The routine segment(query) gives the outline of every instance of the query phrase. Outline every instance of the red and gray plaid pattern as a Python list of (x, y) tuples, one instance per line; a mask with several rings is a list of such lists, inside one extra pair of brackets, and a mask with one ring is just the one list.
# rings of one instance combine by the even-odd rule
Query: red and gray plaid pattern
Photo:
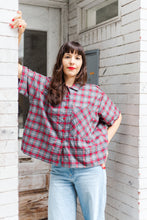
[(50, 78), (41, 75), (28, 69), (27, 67), (23, 67), (22, 76), (19, 83), (19, 92), (29, 98), (30, 106), (28, 116), (25, 125), (22, 143), (22, 150), (25, 154), (55, 165), (61, 160), (62, 166), (75, 168), (90, 167), (99, 165), (105, 162), (108, 142), (107, 135), (107, 127), (112, 125), (119, 116), (119, 110), (102, 90), (96, 85), (87, 84), (81, 88), (79, 84), (75, 84), (71, 87), (68, 88), (68, 93), (64, 98), (61, 104), (53, 108), (47, 101), (47, 95)]

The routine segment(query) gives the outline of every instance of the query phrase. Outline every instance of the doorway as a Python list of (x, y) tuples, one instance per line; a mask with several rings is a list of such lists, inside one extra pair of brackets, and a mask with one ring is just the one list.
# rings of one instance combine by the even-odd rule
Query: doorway
[[(24, 34), (20, 44), (19, 51), (19, 60), (21, 63), (34, 71), (44, 75), (50, 76), (52, 72), (53, 66), (55, 62), (57, 53), (62, 42), (61, 35), (61, 8), (47, 7), (36, 6), (30, 5), (20, 4), (19, 9), (23, 14), (23, 18), (27, 24), (27, 28)], [(29, 104), (28, 99), (20, 95), (19, 98), (19, 151), (19, 220), (43, 220), (47, 219), (48, 193), (50, 170), (50, 165), (46, 163), (27, 156), (20, 150), (24, 126), (28, 111)]]

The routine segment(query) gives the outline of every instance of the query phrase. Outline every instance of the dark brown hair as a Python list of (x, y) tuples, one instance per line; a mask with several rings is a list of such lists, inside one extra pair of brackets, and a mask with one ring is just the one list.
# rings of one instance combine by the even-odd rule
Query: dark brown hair
[(71, 41), (73, 42), (67, 42), (61, 46), (58, 53), (55, 65), (54, 66), (53, 73), (51, 79), (51, 80), (48, 91), (48, 99), (49, 103), (53, 106), (55, 106), (61, 103), (63, 99), (64, 96), (68, 90), (67, 91), (67, 86), (65, 85), (64, 74), (63, 70), (62, 59), (65, 53), (74, 53), (74, 52), (82, 56), (82, 64), (81, 68), (79, 72), (76, 76), (74, 84), (77, 83), (78, 83), (82, 86), (83, 85), (87, 82), (87, 78), (86, 59), (85, 54), (83, 49), (81, 45), (77, 42)]

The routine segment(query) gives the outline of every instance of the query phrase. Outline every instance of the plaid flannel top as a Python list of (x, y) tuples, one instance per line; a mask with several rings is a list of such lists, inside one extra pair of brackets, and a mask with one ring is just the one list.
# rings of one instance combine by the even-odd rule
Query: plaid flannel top
[(23, 67), (22, 75), (19, 84), (19, 92), (29, 98), (30, 105), (27, 119), (25, 125), (22, 143), (22, 151), (26, 154), (30, 156), (52, 164), (57, 165), (61, 160), (61, 165), (65, 167), (79, 168), (97, 166), (105, 162), (106, 158), (108, 141), (107, 131), (107, 127), (112, 125), (119, 116), (119, 110), (102, 90), (96, 85), (86, 84), (82, 86), (75, 84), (71, 87), (68, 87), (68, 93), (64, 98), (61, 104), (55, 107), (53, 107), (48, 103), (47, 98), (48, 89), (50, 81), (50, 78), (37, 73), (25, 67)]

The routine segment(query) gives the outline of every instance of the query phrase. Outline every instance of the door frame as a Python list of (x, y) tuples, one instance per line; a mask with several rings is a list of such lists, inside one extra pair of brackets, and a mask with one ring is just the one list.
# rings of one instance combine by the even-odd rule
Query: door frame
[(31, 5), (36, 6), (49, 7), (53, 8), (57, 8), (61, 10), (61, 44), (62, 44), (67, 41), (68, 41), (68, 1), (66, 0), (61, 0), (57, 2), (50, 0), (51, 1), (45, 0), (19, 0), (19, 4)]

